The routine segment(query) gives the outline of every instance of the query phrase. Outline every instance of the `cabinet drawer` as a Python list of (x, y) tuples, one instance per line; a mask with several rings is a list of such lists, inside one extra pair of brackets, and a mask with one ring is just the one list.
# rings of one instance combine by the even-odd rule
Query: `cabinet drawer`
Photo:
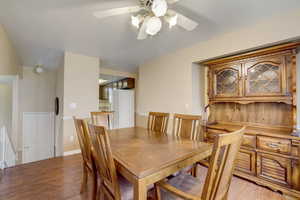
[(254, 151), (250, 151), (242, 149), (241, 148), (237, 156), (235, 169), (239, 171), (241, 171), (250, 174), (254, 175), (255, 174), (256, 166), (256, 160), (255, 153)]
[(292, 180), (292, 163), (291, 159), (281, 157), (263, 153), (257, 153), (257, 176), (268, 180), (275, 183), (287, 186), (291, 186)]
[[(245, 134), (243, 137), (242, 146), (254, 148), (256, 148), (256, 136), (254, 135), (249, 135)], [(206, 141), (210, 142), (214, 142), (215, 137), (220, 134), (227, 133), (229, 132), (220, 130), (213, 129), (209, 129), (207, 130)]]
[(274, 138), (262, 136), (258, 136), (257, 139), (257, 145), (259, 149), (275, 152), (280, 153), (286, 154), (290, 154), (291, 150), (291, 141), (287, 139), (278, 138)]
[(243, 138), (242, 145), (243, 146), (254, 148), (256, 148), (256, 136), (254, 135), (250, 135), (244, 134)]

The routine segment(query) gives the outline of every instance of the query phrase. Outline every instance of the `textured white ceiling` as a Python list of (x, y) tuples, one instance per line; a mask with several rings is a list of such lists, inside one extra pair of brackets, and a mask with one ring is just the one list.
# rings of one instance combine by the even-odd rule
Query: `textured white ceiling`
[(91, 15), (94, 11), (136, 4), (138, 0), (125, 0), (121, 1), (115, 0), (0, 0), (0, 23), (3, 24), (12, 40), (24, 65), (31, 66), (38, 64), (43, 64), (49, 68), (57, 67), (61, 64), (63, 57), (63, 52), (68, 51), (85, 54), (91, 56), (97, 56), (102, 60), (103, 64), (112, 68), (130, 72), (134, 72), (139, 64), (166, 53), (207, 39), (221, 33), (254, 23), (265, 18), (295, 9), (300, 8), (300, 0), (201, 0), (182, 0), (178, 3), (174, 5), (174, 8), (186, 15), (199, 22), (198, 28), (192, 32), (187, 32), (176, 26), (170, 30), (165, 23), (162, 33), (154, 37), (143, 41), (136, 40), (137, 30), (130, 25), (130, 15), (122, 15), (100, 20)]

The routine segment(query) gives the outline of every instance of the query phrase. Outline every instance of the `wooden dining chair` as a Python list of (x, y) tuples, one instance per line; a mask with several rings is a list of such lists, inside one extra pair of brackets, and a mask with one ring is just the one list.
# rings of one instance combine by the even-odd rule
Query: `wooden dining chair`
[(91, 112), (91, 116), (92, 124), (100, 126), (104, 126), (108, 129), (111, 129), (112, 127), (111, 121), (112, 117), (112, 113), (111, 112), (107, 112), (98, 111), (94, 112)]
[(237, 131), (226, 134), (220, 134), (216, 139), (213, 148), (213, 150), (207, 174), (204, 185), (199, 179), (192, 176), (186, 173), (180, 174), (180, 175), (166, 181), (161, 181), (155, 184), (155, 188), (156, 196), (158, 200), (163, 199), (167, 199), (169, 200), (174, 199), (207, 200), (227, 200), (228, 192), (230, 185), (237, 155), (241, 145), (242, 139), (244, 133), (245, 127)]
[(120, 200), (126, 200), (133, 199), (133, 188), (132, 184), (127, 181), (126, 179), (121, 176), (117, 176), (116, 168), (111, 149), (109, 137), (104, 126), (97, 126), (90, 124), (88, 124), (91, 135), (94, 153), (95, 155), (95, 160), (96, 168), (100, 178), (99, 190), (98, 190), (101, 200), (107, 199)]
[(178, 114), (174, 114), (173, 125), (173, 132), (172, 132), (174, 136), (182, 138), (188, 138), (192, 140), (199, 140), (200, 136), (201, 124), (201, 116), (199, 115), (192, 115)]
[[(200, 140), (201, 120), (201, 116), (199, 115), (194, 115), (178, 114), (174, 114), (173, 123), (173, 130), (172, 132), (173, 136), (180, 138), (186, 138), (192, 140)], [(196, 176), (197, 172), (197, 164), (193, 164), (195, 165), (186, 168), (180, 171), (186, 171), (184, 172), (190, 171), (193, 176)]]
[(76, 117), (73, 117), (74, 122), (78, 139), (81, 151), (83, 162), (83, 175), (80, 193), (84, 192), (87, 186), (88, 176), (91, 175), (93, 181), (92, 196), (92, 200), (96, 200), (97, 190), (97, 177), (95, 165), (94, 158), (92, 154), (92, 149), (91, 141), (87, 125), (87, 120), (83, 119), (76, 119)]
[(165, 133), (167, 133), (168, 124), (169, 118), (169, 113), (154, 112), (150, 112), (148, 118), (147, 129), (153, 131)]

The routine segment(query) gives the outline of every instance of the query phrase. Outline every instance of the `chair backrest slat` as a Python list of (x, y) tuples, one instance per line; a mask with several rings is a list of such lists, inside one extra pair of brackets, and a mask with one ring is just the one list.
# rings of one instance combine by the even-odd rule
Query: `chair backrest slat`
[(116, 169), (113, 157), (108, 134), (105, 127), (103, 126), (98, 126), (90, 124), (88, 126), (90, 131), (92, 143), (95, 155), (94, 158), (96, 167), (99, 173), (103, 186), (107, 190), (108, 190), (112, 198), (117, 200), (121, 199), (121, 195), (118, 181)]
[(173, 135), (177, 137), (190, 138), (188, 139), (195, 140), (199, 140), (201, 127), (201, 116), (199, 115), (190, 115), (178, 114), (174, 114), (173, 125)]
[(221, 134), (217, 137), (215, 141), (208, 171), (203, 190), (201, 199), (206, 200), (221, 200), (226, 199), (228, 192), (233, 172), (235, 166), (235, 162), (242, 140), (245, 128), (246, 127), (234, 132), (226, 134)]
[(108, 112), (104, 112), (101, 111), (97, 112), (91, 112), (91, 116), (92, 124), (99, 126), (103, 126), (107, 128), (107, 129), (111, 129), (112, 128), (111, 123), (112, 113)]
[(169, 118), (169, 113), (154, 112), (150, 112), (148, 118), (147, 129), (153, 131), (165, 133), (167, 133), (168, 124)]
[(82, 154), (83, 160), (87, 162), (91, 162), (91, 148), (90, 137), (87, 125), (87, 119), (78, 119), (75, 117), (73, 117), (74, 122), (77, 135)]

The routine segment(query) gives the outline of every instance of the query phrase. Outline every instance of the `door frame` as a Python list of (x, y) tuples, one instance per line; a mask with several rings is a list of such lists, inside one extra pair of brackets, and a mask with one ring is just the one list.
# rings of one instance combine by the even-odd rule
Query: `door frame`
[(0, 75), (0, 82), (3, 83), (7, 83), (12, 85), (12, 110), (11, 129), (11, 135), (12, 137), (10, 138), (12, 143), (13, 148), (16, 155), (16, 161), (18, 161), (19, 160), (18, 153), (20, 149), (18, 148), (19, 146), (18, 129), (19, 131), (19, 108), (18, 104), (19, 84), (19, 76), (17, 75)]

